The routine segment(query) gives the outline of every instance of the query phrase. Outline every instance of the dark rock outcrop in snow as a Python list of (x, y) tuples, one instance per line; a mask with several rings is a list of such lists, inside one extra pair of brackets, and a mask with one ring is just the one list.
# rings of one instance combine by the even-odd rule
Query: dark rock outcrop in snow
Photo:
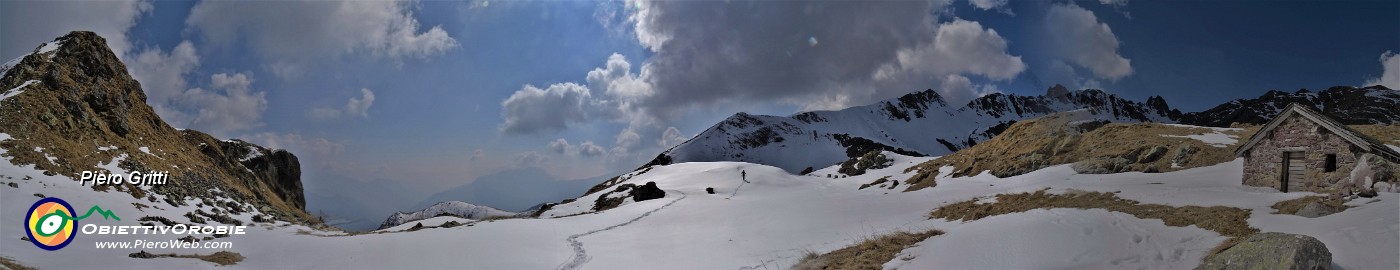
[(638, 187), (632, 191), (632, 196), (634, 201), (644, 201), (654, 199), (664, 198), (666, 194), (664, 191), (657, 187), (655, 182), (647, 182), (646, 184)]

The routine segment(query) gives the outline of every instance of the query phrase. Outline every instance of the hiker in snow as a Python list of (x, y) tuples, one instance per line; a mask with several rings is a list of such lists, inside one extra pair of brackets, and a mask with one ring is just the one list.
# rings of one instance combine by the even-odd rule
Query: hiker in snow
[(741, 180), (742, 180), (747, 183), (748, 182), (746, 179), (746, 172), (745, 170), (741, 170)]

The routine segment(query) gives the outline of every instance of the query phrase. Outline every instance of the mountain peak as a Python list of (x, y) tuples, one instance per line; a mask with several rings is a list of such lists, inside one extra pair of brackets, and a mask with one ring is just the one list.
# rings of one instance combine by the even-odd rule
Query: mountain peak
[[(278, 219), (295, 222), (309, 221), (312, 217), (305, 211), (298, 159), (289, 152), (272, 150), (237, 140), (221, 140), (195, 130), (177, 130), (162, 120), (148, 104), (140, 83), (127, 73), (127, 68), (106, 44), (106, 39), (92, 32), (75, 31), (39, 46), (29, 54), (6, 63), (0, 83), (0, 109), (0, 132), (12, 137), (0, 143), (15, 165), (31, 165), (47, 174), (79, 179), (81, 172), (111, 170), (98, 164), (114, 164), (119, 170), (147, 172), (168, 172), (169, 183), (144, 190), (131, 185), (119, 186), (117, 190), (131, 193), (132, 197), (156, 201), (152, 193), (178, 198), (188, 197), (213, 199), (226, 198), (249, 204)], [(172, 207), (180, 204), (171, 200)]]
[(1046, 97), (1050, 97), (1055, 98), (1067, 96), (1069, 94), (1069, 90), (1064, 86), (1059, 84), (1055, 84), (1055, 85), (1047, 89)]

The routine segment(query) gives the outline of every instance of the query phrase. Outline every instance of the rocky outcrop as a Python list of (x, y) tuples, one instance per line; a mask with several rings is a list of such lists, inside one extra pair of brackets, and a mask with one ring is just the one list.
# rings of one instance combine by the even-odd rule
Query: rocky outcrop
[(305, 199), (300, 178), (301, 173), (299, 161), (296, 156), (287, 151), (280, 149), (270, 149), (235, 139), (220, 141), (220, 146), (224, 151), (226, 160), (236, 159), (237, 163), (251, 170), (263, 184), (267, 185), (277, 196), (300, 208), (305, 208)]
[(657, 187), (655, 182), (647, 182), (646, 184), (638, 187), (632, 191), (631, 195), (633, 198), (633, 200), (638, 202), (643, 201), (662, 198), (666, 196), (665, 192), (658, 187)]
[(1310, 236), (1272, 232), (1253, 234), (1241, 243), (1206, 258), (1204, 263), (1195, 269), (1202, 270), (1233, 269), (1283, 269), (1302, 270), (1331, 269), (1331, 254), (1322, 242)]
[[(162, 120), (146, 102), (147, 98), (139, 82), (127, 73), (127, 68), (106, 45), (105, 39), (91, 32), (71, 32), (39, 47), (33, 53), (5, 64), (0, 81), (0, 119), (0, 131), (13, 137), (0, 143), (15, 164), (31, 164), (49, 174), (62, 175), (77, 179), (84, 170), (103, 171), (97, 165), (120, 160), (117, 167), (130, 171), (162, 171), (170, 173), (167, 184), (144, 189), (129, 185), (116, 186), (117, 191), (130, 193), (133, 197), (145, 199), (153, 193), (165, 195), (169, 198), (227, 198), (263, 211), (276, 219), (296, 222), (312, 220), (304, 208), (299, 166), (295, 156), (285, 151), (268, 149), (237, 140), (220, 140), (195, 130), (177, 130)], [(170, 200), (163, 203), (175, 205), (184, 204), (182, 200)], [(97, 190), (108, 190), (111, 186), (93, 186)]]
[(1311, 218), (1315, 218), (1332, 214), (1338, 212), (1338, 210), (1332, 208), (1322, 203), (1314, 201), (1306, 205), (1295, 213), (1295, 215)]

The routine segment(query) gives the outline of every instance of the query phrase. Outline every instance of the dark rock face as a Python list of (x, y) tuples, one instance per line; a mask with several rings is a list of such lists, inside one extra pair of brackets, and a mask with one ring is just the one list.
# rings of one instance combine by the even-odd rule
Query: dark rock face
[(276, 195), (301, 209), (305, 209), (305, 199), (300, 178), (301, 173), (298, 158), (289, 152), (281, 149), (271, 150), (237, 140), (231, 141), (226, 144), (241, 144), (249, 147), (244, 149), (256, 149), (259, 153), (257, 157), (240, 161), (244, 166), (252, 170), (259, 176), (258, 180), (269, 186)]
[(638, 202), (643, 201), (654, 199), (664, 198), (666, 194), (663, 190), (659, 189), (654, 182), (648, 182), (644, 185), (636, 188), (631, 192), (631, 194), (634, 200)]
[(1331, 255), (1324, 243), (1310, 236), (1270, 232), (1256, 234), (1236, 245), (1219, 253), (1206, 258), (1204, 263), (1195, 269), (1202, 270), (1229, 269), (1283, 269), (1300, 270), (1331, 269)]
[(1360, 88), (1345, 86), (1335, 86), (1319, 92), (1314, 92), (1304, 89), (1292, 93), (1280, 91), (1270, 91), (1255, 99), (1238, 99), (1201, 112), (1187, 113), (1182, 116), (1179, 123), (1192, 125), (1222, 127), (1227, 127), (1234, 123), (1263, 124), (1274, 118), (1284, 108), (1291, 103), (1298, 103), (1307, 106), (1344, 124), (1355, 125), (1390, 123), (1400, 122), (1400, 91), (1391, 90), (1383, 86), (1375, 86)]

